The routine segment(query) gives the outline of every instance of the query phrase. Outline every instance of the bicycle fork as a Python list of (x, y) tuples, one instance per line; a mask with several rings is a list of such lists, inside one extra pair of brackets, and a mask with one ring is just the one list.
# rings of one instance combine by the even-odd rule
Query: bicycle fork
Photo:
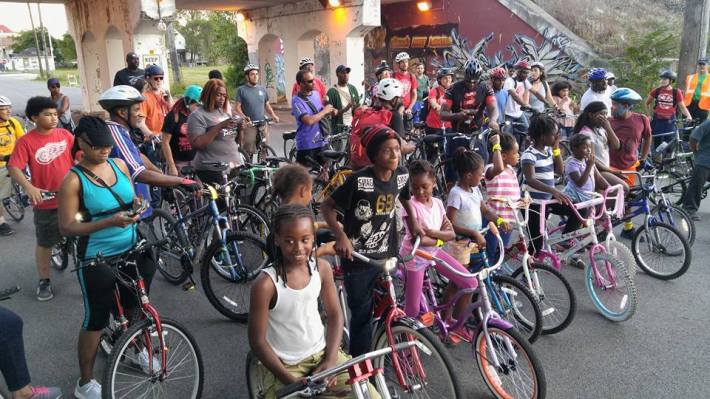
[[(483, 308), (485, 312), (485, 315), (481, 315), (482, 325), (487, 347), (491, 349), (490, 350), (488, 355), (492, 364), (498, 369), (501, 367), (501, 364), (494, 350), (493, 351), (494, 346), (488, 331), (488, 322), (491, 318), (495, 318), (499, 317), (492, 308), (489, 298), (486, 285), (485, 280), (479, 277), (480, 296), (481, 296), (480, 300), (483, 301)], [(510, 340), (506, 337), (504, 337), (504, 343), (510, 355), (514, 360), (517, 359), (517, 353), (514, 349)], [(482, 354), (481, 355), (486, 356), (486, 354)]]

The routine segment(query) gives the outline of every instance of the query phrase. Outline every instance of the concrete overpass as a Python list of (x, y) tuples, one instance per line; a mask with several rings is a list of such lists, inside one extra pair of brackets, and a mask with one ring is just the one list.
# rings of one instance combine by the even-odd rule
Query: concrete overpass
[[(70, 33), (75, 39), (85, 109), (92, 111), (99, 109), (97, 101), (101, 93), (111, 85), (115, 73), (124, 67), (125, 52), (133, 50), (141, 57), (141, 66), (155, 62), (167, 68), (168, 62), (164, 32), (159, 29), (158, 19), (168, 17), (176, 9), (195, 9), (241, 11), (246, 18), (234, 27), (247, 44), (251, 62), (260, 63), (263, 83), (269, 89), (271, 99), (290, 100), (290, 88), (295, 78), (299, 59), (308, 56), (316, 61), (317, 74), (328, 83), (335, 81), (335, 67), (340, 64), (352, 66), (351, 81), (360, 83), (364, 77), (364, 37), (369, 30), (380, 25), (380, 0), (342, 0), (343, 5), (336, 8), (327, 7), (319, 0), (278, 1), (260, 0), (41, 0), (42, 3), (65, 4)], [(390, 3), (398, 0), (383, 0)]]

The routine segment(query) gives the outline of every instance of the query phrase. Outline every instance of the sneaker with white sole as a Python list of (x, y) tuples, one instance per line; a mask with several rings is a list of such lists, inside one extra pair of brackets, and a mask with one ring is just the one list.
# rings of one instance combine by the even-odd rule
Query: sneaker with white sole
[[(150, 375), (151, 369), (150, 371), (149, 356), (147, 351), (144, 347), (138, 355), (137, 353), (137, 358), (132, 358), (132, 363), (140, 367), (142, 371), (146, 374)], [(154, 373), (158, 372), (161, 368), (161, 359), (156, 355), (152, 355), (152, 372)]]
[(52, 300), (54, 296), (52, 287), (50, 279), (41, 279), (38, 284), (37, 290), (36, 292), (38, 301), (47, 301)]
[(92, 379), (87, 383), (83, 385), (79, 385), (79, 380), (78, 380), (75, 388), (74, 395), (77, 399), (101, 399), (101, 386), (96, 380)]

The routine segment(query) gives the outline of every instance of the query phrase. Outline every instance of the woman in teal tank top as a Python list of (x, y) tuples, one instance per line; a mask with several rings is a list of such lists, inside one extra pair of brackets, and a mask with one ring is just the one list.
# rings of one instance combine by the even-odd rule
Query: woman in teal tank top
[[(75, 131), (76, 140), (83, 154), (81, 160), (66, 176), (59, 193), (59, 227), (64, 236), (78, 236), (78, 257), (81, 264), (94, 258), (100, 253), (106, 257), (119, 255), (131, 249), (137, 241), (137, 223), (141, 215), (129, 214), (135, 198), (132, 181), (126, 164), (121, 159), (108, 159), (114, 142), (106, 123), (99, 118), (86, 116), (80, 120)], [(116, 277), (108, 265), (98, 265), (79, 269), (77, 273), (83, 296), (85, 313), (78, 344), (80, 376), (75, 390), (85, 397), (93, 397), (96, 392), (100, 395), (100, 385), (93, 378), (93, 367), (102, 331), (108, 325), (110, 313), (114, 307), (113, 292), (116, 286)], [(135, 260), (148, 288), (156, 270), (155, 263), (148, 254), (136, 255)], [(120, 295), (127, 314), (131, 314), (138, 304), (134, 293), (119, 284)], [(147, 364), (150, 360), (147, 354), (137, 357)], [(134, 271), (126, 269), (121, 271), (130, 275)]]

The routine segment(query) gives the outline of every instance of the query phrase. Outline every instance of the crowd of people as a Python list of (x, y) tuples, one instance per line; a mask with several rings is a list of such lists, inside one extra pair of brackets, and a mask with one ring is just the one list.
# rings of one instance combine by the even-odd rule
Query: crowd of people
[[(659, 85), (644, 98), (629, 88), (614, 88), (614, 75), (598, 67), (588, 71), (589, 87), (576, 104), (569, 81), (548, 82), (544, 63), (525, 60), (487, 71), (474, 59), (457, 69), (439, 68), (432, 83), (422, 62), (412, 67), (408, 53), (394, 56), (395, 73), (385, 61), (375, 71), (378, 82), (367, 96), (349, 82), (350, 66), (336, 67), (337, 82), (329, 89), (316, 75), (312, 59), (301, 59), (292, 92), (291, 110), (296, 122), (296, 162), (304, 166), (286, 165), (274, 178), (275, 192), (283, 201), (273, 220), (273, 263), (253, 283), (249, 328), (249, 344), (268, 372), (269, 393), (307, 374), (341, 363), (347, 356), (339, 350), (343, 319), (336, 297), (332, 271), (325, 260), (314, 257), (316, 223), (309, 207), (312, 163), (326, 164), (327, 135), (351, 127), (349, 154), (353, 173), (320, 205), (325, 224), (335, 237), (334, 250), (343, 261), (350, 319), (350, 356), (370, 350), (373, 287), (379, 271), (351, 257), (354, 250), (376, 260), (409, 251), (413, 237), (421, 237), (423, 248), (441, 255), (464, 272), (468, 263), (455, 257), (456, 236), (465, 236), (494, 255), (497, 242), (479, 232), (488, 220), (500, 227), (506, 245), (514, 218), (511, 209), (484, 196), (479, 186), (484, 182), (488, 197), (520, 198), (523, 189), (534, 199), (557, 199), (550, 212), (571, 216), (570, 205), (589, 199), (589, 193), (620, 183), (627, 190), (636, 182), (625, 173), (646, 163), (653, 145), (668, 141), (678, 116), (703, 121), (690, 136), (689, 144), (695, 155), (695, 170), (683, 205), (696, 221), (704, 183), (710, 175), (710, 83), (707, 58), (698, 59), (697, 73), (688, 76), (684, 92), (675, 86), (677, 76), (668, 70), (659, 74)], [(176, 101), (164, 87), (164, 69), (154, 64), (140, 70), (136, 53), (126, 55), (127, 67), (116, 73), (113, 86), (101, 95), (99, 103), (109, 117), (84, 116), (74, 125), (69, 102), (56, 78), (48, 80), (49, 96), (32, 97), (23, 112), (36, 126), (27, 133), (12, 115), (12, 101), (0, 95), (0, 200), (10, 195), (11, 181), (19, 183), (33, 205), (36, 241), (37, 299), (45, 302), (55, 297), (50, 277), (50, 250), (65, 236), (78, 236), (79, 262), (125, 253), (137, 243), (136, 223), (151, 216), (151, 201), (155, 204), (156, 187), (180, 187), (193, 192), (204, 183), (222, 183), (223, 171), (215, 163), (243, 164), (242, 152), (253, 153), (258, 145), (253, 121), (278, 120), (265, 88), (259, 84), (259, 65), (249, 64), (244, 68), (245, 84), (237, 88), (233, 105), (228, 97), (226, 83), (215, 70), (203, 86), (190, 85)], [(74, 393), (77, 398), (101, 398), (101, 385), (92, 377), (101, 331), (108, 323), (116, 276), (97, 267), (77, 272), (86, 312), (78, 338), (79, 375)], [(57, 388), (31, 387), (21, 340), (21, 318), (0, 307), (0, 368), (15, 398), (57, 398)], [(436, 183), (431, 163), (421, 159), (403, 167), (403, 155), (415, 149), (405, 138), (418, 120), (428, 134), (462, 133), (456, 140), (445, 140), (446, 178), (447, 203), (433, 196)], [(407, 273), (405, 312), (416, 318), (423, 272), (412, 264)], [(148, 287), (156, 270), (155, 261), (148, 253), (136, 260)], [(470, 135), (486, 127), (492, 132), (488, 141), (471, 151)], [(451, 275), (447, 296), (477, 283)], [(400, 247), (397, 225), (396, 202), (402, 203), (406, 234)], [(140, 352), (136, 365), (146, 370), (157, 358)], [(471, 297), (463, 296), (450, 316), (458, 319)], [(573, 155), (563, 164), (560, 141), (567, 140)], [(0, 209), (0, 235), (13, 234)], [(320, 297), (329, 319), (325, 329), (317, 309)], [(568, 217), (565, 232), (581, 227), (578, 218)], [(463, 328), (453, 333), (462, 341), (471, 341), (470, 332)], [(533, 211), (529, 227), (535, 231), (543, 221)], [(555, 187), (555, 174), (568, 177), (564, 189)], [(182, 176), (184, 167), (194, 170), (199, 182)], [(631, 236), (634, 226), (627, 223), (621, 236)], [(541, 248), (541, 237), (533, 239), (532, 252)], [(520, 187), (516, 170), (520, 162), (524, 183)], [(643, 101), (645, 114), (632, 111)], [(127, 302), (128, 311), (137, 304)]]

